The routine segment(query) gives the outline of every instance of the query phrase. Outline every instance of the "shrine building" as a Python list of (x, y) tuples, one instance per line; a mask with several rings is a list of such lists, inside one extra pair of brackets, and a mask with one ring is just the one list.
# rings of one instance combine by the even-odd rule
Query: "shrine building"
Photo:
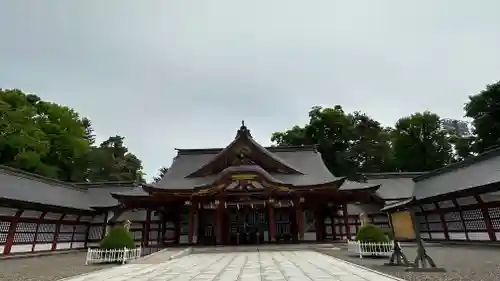
[(143, 247), (163, 247), (176, 244), (195, 245), (227, 245), (340, 241), (353, 238), (360, 226), (360, 214), (364, 213), (374, 225), (389, 230), (387, 212), (408, 208), (418, 208), (417, 218), (424, 238), (431, 241), (454, 240), (479, 241), (497, 241), (500, 230), (495, 221), (500, 219), (499, 203), (495, 196), (496, 180), (490, 172), (500, 170), (500, 149), (496, 152), (428, 173), (383, 173), (362, 175), (363, 180), (356, 182), (332, 175), (323, 162), (320, 153), (312, 146), (288, 147), (263, 147), (254, 140), (249, 129), (243, 123), (233, 140), (225, 148), (195, 149), (179, 149), (168, 171), (159, 183), (143, 184), (130, 182), (68, 183), (46, 178), (4, 166), (0, 166), (0, 253), (7, 254), (84, 248), (98, 245), (110, 225), (131, 221), (130, 230), (137, 244)]

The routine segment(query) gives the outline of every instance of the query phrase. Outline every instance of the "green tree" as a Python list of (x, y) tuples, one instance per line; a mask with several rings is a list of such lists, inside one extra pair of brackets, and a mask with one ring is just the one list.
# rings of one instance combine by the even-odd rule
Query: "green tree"
[(334, 175), (341, 176), (348, 176), (353, 177), (360, 172), (383, 172), (392, 171), (393, 167), (391, 150), (388, 131), (376, 121), (364, 114), (357, 112), (346, 114), (340, 105), (331, 108), (313, 107), (309, 114), (309, 123), (302, 127), (296, 126), (284, 132), (277, 132), (273, 134), (271, 139), (277, 146), (302, 145), (317, 145), (325, 164)]
[(64, 181), (83, 181), (85, 178), (85, 164), (76, 160), (85, 158), (90, 148), (90, 143), (85, 137), (85, 128), (83, 122), (75, 111), (67, 107), (39, 100), (34, 105), (37, 111), (37, 115), (35, 119), (38, 125), (47, 136), (50, 143), (49, 153), (41, 160), (46, 164), (57, 168), (58, 172), (57, 178)]
[(161, 167), (159, 170), (158, 175), (153, 178), (153, 182), (156, 183), (160, 181), (164, 176), (167, 173), (168, 169), (167, 167)]
[(450, 163), (452, 159), (452, 147), (446, 131), (442, 128), (440, 119), (441, 118), (437, 115), (427, 111), (423, 113), (418, 113), (399, 119), (396, 124), (391, 136), (394, 152), (395, 160), (398, 170), (406, 172), (413, 172), (428, 171), (442, 167)]
[(356, 112), (349, 116), (352, 121), (353, 131), (350, 141), (350, 147), (347, 152), (347, 154), (352, 163), (356, 163), (358, 173), (392, 172), (395, 168), (392, 150), (390, 143), (390, 135), (391, 129), (382, 127), (380, 123), (366, 115), (359, 112)]
[(128, 152), (128, 148), (124, 144), (124, 137), (118, 136), (114, 136), (101, 143), (99, 147), (93, 147), (88, 157), (89, 159), (89, 168), (88, 179), (91, 181), (135, 181), (144, 182), (144, 175), (142, 171), (142, 162), (132, 153)]
[(143, 181), (142, 162), (123, 145), (123, 138), (118, 136), (110, 138), (97, 147), (93, 145), (96, 140), (91, 121), (87, 118), (80, 118), (77, 112), (67, 107), (44, 101), (35, 95), (26, 94), (19, 90), (0, 90), (0, 164), (6, 165), (44, 176), (65, 181), (105, 181), (120, 180), (127, 181), (134, 180)]
[(0, 89), (0, 164), (11, 166), (42, 175), (57, 178), (58, 174), (58, 168), (42, 161), (48, 154), (49, 156), (51, 147), (50, 138), (42, 129), (37, 122), (37, 110), (32, 104), (37, 102), (36, 96), (27, 96), (19, 90), (4, 90)]
[(475, 95), (470, 96), (468, 102), (465, 106), (465, 116), (473, 119), (472, 123), (473, 125), (476, 138), (474, 145), (474, 150), (479, 153), (483, 152), (493, 147), (500, 145), (500, 81), (491, 85), (487, 85), (486, 89)]

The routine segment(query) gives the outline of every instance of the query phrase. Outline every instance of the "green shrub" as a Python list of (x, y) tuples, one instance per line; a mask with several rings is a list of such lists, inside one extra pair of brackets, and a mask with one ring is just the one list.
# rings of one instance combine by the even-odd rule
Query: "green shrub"
[(367, 224), (360, 228), (357, 233), (355, 237), (356, 241), (369, 242), (379, 243), (383, 242), (387, 242), (390, 240), (389, 239), (386, 233), (381, 229), (371, 224)]
[(110, 229), (108, 233), (103, 239), (100, 243), (99, 248), (104, 249), (116, 249), (131, 248), (135, 248), (135, 243), (133, 238), (130, 232), (122, 226), (117, 226)]
[(392, 241), (393, 240), (394, 240), (392, 233), (392, 231), (390, 230), (384, 230), (385, 236), (387, 236), (388, 239)]

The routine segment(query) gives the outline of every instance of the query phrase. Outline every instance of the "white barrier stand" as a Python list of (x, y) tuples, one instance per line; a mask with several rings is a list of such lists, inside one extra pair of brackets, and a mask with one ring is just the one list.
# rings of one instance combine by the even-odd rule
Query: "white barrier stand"
[(364, 256), (379, 256), (390, 257), (394, 250), (394, 241), (380, 243), (370, 242), (356, 241), (348, 240), (347, 242), (348, 248), (348, 252), (356, 254), (361, 258)]
[(85, 264), (108, 263), (120, 263), (124, 264), (128, 261), (137, 259), (141, 257), (141, 250), (142, 250), (139, 246), (138, 248), (132, 249), (122, 248), (124, 249), (112, 249), (108, 250), (102, 249), (96, 249), (88, 248), (87, 252)]

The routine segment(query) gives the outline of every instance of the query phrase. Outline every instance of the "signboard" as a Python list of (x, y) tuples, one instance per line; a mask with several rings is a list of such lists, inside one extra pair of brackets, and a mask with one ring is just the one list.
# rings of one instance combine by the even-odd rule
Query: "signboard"
[(416, 238), (416, 237), (411, 217), (410, 211), (401, 211), (395, 212), (390, 214), (391, 218), (390, 218), (394, 233), (394, 240), (412, 240)]

